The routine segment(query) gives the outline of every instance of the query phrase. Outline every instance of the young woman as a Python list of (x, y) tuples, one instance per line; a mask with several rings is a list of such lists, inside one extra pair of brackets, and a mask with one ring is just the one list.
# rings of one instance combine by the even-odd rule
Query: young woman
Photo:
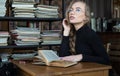
[[(60, 49), (59, 54), (62, 60), (75, 61), (81, 62), (79, 61), (86, 62), (94, 62), (107, 65), (110, 65), (109, 57), (105, 48), (101, 40), (97, 34), (96, 33), (96, 32), (91, 29), (88, 24), (90, 20), (90, 12), (89, 8), (86, 3), (80, 0), (73, 0), (68, 8), (66, 12), (66, 17), (63, 21), (63, 29), (64, 27), (63, 33), (63, 37), (61, 47), (61, 51)], [(109, 76), (113, 76), (113, 73), (112, 68), (109, 73)]]
[(88, 25), (90, 18), (90, 12), (89, 8), (85, 2), (79, 0), (76, 0), (72, 1), (66, 12), (66, 17), (63, 21), (63, 29), (64, 27), (63, 33), (63, 37), (61, 47), (61, 51), (60, 49), (59, 54), (62, 60), (74, 61), (78, 61), (93, 62), (104, 64), (110, 64), (108, 55), (101, 40), (97, 34), (89, 27), (91, 25)]

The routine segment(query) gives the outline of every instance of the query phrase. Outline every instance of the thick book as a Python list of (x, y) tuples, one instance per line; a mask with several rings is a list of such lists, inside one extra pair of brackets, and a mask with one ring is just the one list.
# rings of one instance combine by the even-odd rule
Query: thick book
[(69, 61), (61, 60), (59, 56), (52, 50), (39, 50), (38, 53), (37, 59), (38, 58), (42, 61), (37, 62), (33, 62), (33, 64), (43, 64), (43, 61), (45, 65), (50, 66), (63, 67), (67, 67), (77, 64), (77, 62), (71, 61)]

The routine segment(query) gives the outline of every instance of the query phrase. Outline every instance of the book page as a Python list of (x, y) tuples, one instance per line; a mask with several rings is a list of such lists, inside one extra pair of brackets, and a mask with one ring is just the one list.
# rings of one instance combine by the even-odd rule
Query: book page
[(50, 62), (49, 66), (53, 66), (62, 67), (67, 67), (77, 64), (77, 62), (70, 61), (60, 60), (58, 61), (54, 61)]
[(52, 50), (39, 50), (38, 53), (40, 56), (42, 55), (46, 61), (47, 63), (47, 64), (53, 61), (61, 60), (60, 59), (58, 55), (57, 57), (57, 54)]

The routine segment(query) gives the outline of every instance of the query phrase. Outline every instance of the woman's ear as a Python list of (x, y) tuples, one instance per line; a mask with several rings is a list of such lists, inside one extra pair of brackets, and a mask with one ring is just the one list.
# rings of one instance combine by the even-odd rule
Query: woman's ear
[(89, 18), (87, 18), (82, 21), (85, 23), (89, 22)]
[(85, 17), (85, 20), (84, 21), (88, 22), (89, 21), (89, 17)]

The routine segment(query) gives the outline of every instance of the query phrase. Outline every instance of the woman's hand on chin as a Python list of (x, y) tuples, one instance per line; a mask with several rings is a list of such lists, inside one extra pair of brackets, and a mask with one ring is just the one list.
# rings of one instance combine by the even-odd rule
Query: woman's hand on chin
[(77, 61), (77, 62), (82, 60), (83, 56), (82, 58), (82, 54), (78, 54), (80, 55), (73, 55), (62, 57), (61, 56), (61, 60), (72, 61)]

